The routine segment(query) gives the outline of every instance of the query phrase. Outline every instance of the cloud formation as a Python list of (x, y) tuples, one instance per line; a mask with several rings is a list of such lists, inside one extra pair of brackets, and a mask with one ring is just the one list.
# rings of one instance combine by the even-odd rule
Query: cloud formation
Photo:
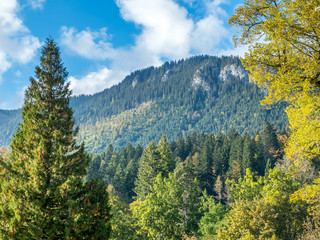
[(122, 17), (127, 21), (133, 22), (142, 27), (142, 33), (136, 38), (136, 48), (141, 48), (150, 53), (171, 58), (177, 58), (184, 57), (189, 54), (190, 46), (190, 35), (193, 30), (194, 24), (192, 20), (188, 18), (188, 14), (187, 10), (171, 0), (156, 0), (152, 1), (142, 0), (118, 0), (117, 3), (120, 9)]
[(118, 83), (120, 81), (117, 79), (122, 79), (126, 74), (120, 71), (113, 71), (105, 67), (104, 67), (95, 72), (89, 73), (89, 74), (83, 77), (78, 79), (74, 77), (70, 77), (69, 80), (70, 82), (70, 86), (74, 95), (79, 95), (84, 93), (89, 94), (93, 94), (97, 92), (101, 91), (106, 88), (109, 88)]
[(70, 50), (83, 57), (90, 59), (104, 60), (108, 58), (111, 58), (114, 51), (112, 44), (107, 41), (108, 40), (107, 29), (105, 28), (100, 29), (100, 31), (96, 32), (90, 30), (89, 28), (85, 30), (79, 32), (73, 27), (69, 28), (65, 27), (65, 26), (61, 28), (61, 32), (62, 45), (67, 47)]
[(1, 41), (0, 50), (0, 84), (1, 82), (1, 75), (5, 72), (11, 67), (13, 63), (20, 63), (24, 64), (28, 62), (35, 56), (36, 52), (41, 46), (39, 39), (33, 36), (30, 32), (28, 28), (24, 25), (22, 21), (17, 14), (20, 8), (19, 3), (15, 0), (7, 0), (5, 1), (0, 1), (0, 43)]
[[(218, 50), (222, 45), (226, 49), (232, 45), (232, 37), (230, 32), (226, 28), (225, 23), (228, 16), (221, 6), (221, 4), (225, 4), (227, 0), (202, 0), (205, 7), (204, 13), (202, 17), (193, 18), (187, 9), (174, 0), (117, 0), (116, 2), (120, 10), (122, 18), (128, 22), (132, 22), (141, 30), (140, 34), (136, 36), (134, 44), (128, 47), (118, 48), (114, 48), (105, 28), (99, 30), (101, 31), (94, 32), (89, 29), (78, 31), (72, 27), (62, 27), (61, 41), (62, 45), (75, 54), (89, 59), (102, 60), (108, 60), (112, 63), (106, 68), (100, 69), (96, 72), (79, 79), (70, 76), (71, 85), (74, 89), (74, 93), (94, 93), (95, 89), (100, 90), (111, 86), (115, 83), (120, 82), (123, 78), (115, 79), (118, 77), (122, 77), (124, 72), (129, 73), (134, 70), (152, 65), (157, 66), (163, 63), (163, 59), (179, 59), (191, 56), (197, 54), (213, 54), (220, 55)], [(191, 5), (196, 1), (190, 0), (180, 0)], [(121, 74), (118, 73), (120, 68)], [(87, 79), (90, 83), (86, 83)]]
[(18, 90), (14, 95), (13, 100), (8, 101), (8, 99), (4, 99), (0, 97), (0, 109), (17, 109), (22, 106), (20, 105), (23, 103), (25, 92), (27, 88), (27, 86), (25, 86), (23, 87), (18, 89)]
[(46, 0), (28, 0), (28, 4), (30, 4), (33, 9), (42, 9), (43, 7), (43, 5)]

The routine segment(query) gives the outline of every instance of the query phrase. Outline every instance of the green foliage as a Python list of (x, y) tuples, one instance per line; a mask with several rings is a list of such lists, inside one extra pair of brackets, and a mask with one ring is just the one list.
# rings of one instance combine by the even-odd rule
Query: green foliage
[(205, 191), (201, 201), (202, 206), (201, 206), (204, 213), (203, 217), (200, 219), (199, 226), (199, 232), (201, 236), (204, 236), (200, 239), (213, 239), (216, 234), (218, 229), (222, 227), (225, 219), (225, 216), (228, 211), (228, 207), (225, 206), (220, 203), (217, 204), (212, 196), (208, 196)]
[(219, 230), (217, 239), (293, 239), (297, 239), (303, 229), (303, 224), (307, 216), (307, 212), (305, 207), (298, 204), (295, 204), (290, 201), (290, 195), (296, 191), (301, 186), (301, 182), (290, 172), (283, 172), (275, 167), (269, 174), (268, 179), (260, 178), (255, 182), (252, 173), (248, 170), (246, 176), (237, 183), (233, 183), (231, 187), (231, 197), (236, 201), (232, 204), (232, 208), (229, 213), (224, 227)]
[(30, 78), (31, 83), (26, 91), (22, 115), (23, 122), (15, 134), (11, 144), (11, 152), (7, 158), (1, 159), (0, 182), (1, 186), (0, 201), (1, 216), (0, 221), (0, 239), (68, 239), (93, 238), (97, 239), (109, 236), (109, 211), (108, 196), (104, 185), (94, 180), (83, 183), (82, 178), (85, 174), (90, 159), (85, 152), (83, 144), (79, 146), (75, 143), (78, 129), (74, 129), (74, 120), (72, 110), (69, 106), (70, 94), (69, 85), (64, 83), (68, 73), (61, 62), (59, 49), (52, 39), (48, 39), (42, 50), (41, 63), (36, 69), (36, 79)]
[(110, 239), (128, 239), (135, 240), (143, 239), (144, 236), (138, 234), (138, 227), (136, 219), (134, 219), (130, 210), (126, 203), (125, 203), (118, 197), (113, 194), (112, 193), (112, 189), (110, 189), (111, 191), (110, 195), (111, 195), (110, 199), (112, 210), (111, 212), (112, 216), (111, 221), (111, 225), (112, 229)]
[[(179, 178), (186, 174), (193, 181), (196, 177), (202, 190), (206, 190), (209, 195), (215, 195), (220, 203), (226, 203), (227, 199), (226, 190), (224, 182), (227, 178), (237, 180), (239, 177), (244, 176), (243, 171), (249, 166), (251, 171), (263, 176), (267, 161), (262, 151), (264, 147), (258, 137), (254, 139), (247, 134), (243, 136), (234, 131), (226, 135), (220, 133), (215, 138), (212, 134), (194, 133), (184, 138), (180, 136), (174, 141), (169, 144), (164, 135), (157, 146), (152, 142), (144, 150), (141, 146), (133, 147), (130, 143), (116, 152), (110, 144), (105, 152), (98, 155), (93, 155), (92, 160), (89, 165), (87, 179), (97, 178), (105, 182), (106, 185), (112, 185), (115, 189), (115, 194), (129, 204), (136, 196), (135, 191), (145, 192), (145, 196), (150, 190), (152, 183), (159, 172), (166, 176), (173, 171), (175, 165), (176, 170), (182, 169)], [(237, 162), (234, 160), (229, 167), (231, 152), (232, 150), (230, 146), (239, 146)], [(220, 186), (216, 191), (215, 186), (218, 178), (220, 178)], [(282, 151), (280, 146), (277, 151)]]
[(169, 174), (169, 178), (162, 178), (160, 173), (155, 180), (153, 185), (151, 191), (143, 202), (139, 200), (131, 204), (131, 207), (133, 214), (137, 220), (142, 232), (146, 233), (150, 238), (157, 239), (182, 239), (182, 237), (186, 235), (192, 236), (197, 228), (195, 227), (199, 220), (199, 206), (198, 206), (200, 195), (200, 190), (198, 186), (198, 182), (195, 180), (191, 183), (192, 187), (188, 188), (185, 188), (182, 183), (177, 182), (173, 174)]
[(251, 169), (256, 172), (258, 172), (258, 168), (255, 159), (255, 149), (256, 145), (253, 139), (247, 134), (243, 137), (244, 139), (243, 148), (242, 165), (241, 163), (242, 167), (241, 172), (243, 177), (247, 168)]
[(126, 146), (119, 151), (114, 151), (112, 145), (109, 145), (106, 152), (98, 155), (94, 155), (88, 169), (87, 179), (97, 178), (102, 181), (107, 185), (112, 185), (115, 189), (115, 194), (120, 197), (127, 202), (130, 202), (135, 194), (133, 190), (135, 186), (135, 181), (137, 176), (139, 165), (140, 158), (142, 154), (143, 150), (141, 146), (133, 147), (129, 142)]
[(146, 196), (150, 193), (152, 185), (156, 177), (160, 172), (164, 177), (168, 177), (169, 172), (173, 172), (174, 164), (170, 147), (167, 141), (165, 136), (163, 136), (159, 143), (156, 147), (153, 141), (146, 147), (141, 157), (137, 178), (135, 184), (136, 186), (134, 191), (139, 199), (144, 200)]
[(256, 198), (259, 198), (261, 193), (262, 188), (264, 185), (264, 179), (263, 177), (259, 177), (257, 181), (254, 181), (254, 177), (250, 169), (247, 169), (246, 174), (242, 180), (242, 178), (238, 179), (238, 183), (234, 183), (236, 182), (234, 180), (227, 183), (231, 184), (230, 192), (231, 194), (230, 198), (234, 201), (240, 201), (238, 200), (245, 201), (252, 201)]
[(314, 184), (310, 184), (305, 186), (294, 193), (290, 197), (292, 202), (297, 202), (303, 204), (308, 207), (308, 210), (310, 214), (314, 219), (317, 223), (319, 226), (320, 220), (320, 194), (319, 196), (320, 190), (320, 178), (316, 178), (318, 179), (315, 179)]

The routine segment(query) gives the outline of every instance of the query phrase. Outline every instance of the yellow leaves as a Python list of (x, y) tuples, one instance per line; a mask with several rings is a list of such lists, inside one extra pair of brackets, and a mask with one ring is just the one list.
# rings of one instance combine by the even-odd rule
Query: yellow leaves
[(287, 154), (292, 157), (295, 156), (302, 157), (300, 156), (305, 156), (310, 158), (315, 157), (320, 155), (320, 96), (311, 96), (307, 93), (301, 96), (297, 102), (297, 105), (288, 107), (286, 111), (291, 125), (292, 134), (290, 135), (290, 139), (287, 145)]
[(319, 178), (315, 180), (315, 184), (311, 185), (306, 185), (304, 188), (300, 189), (290, 196), (290, 201), (293, 202), (304, 202), (308, 204), (308, 210), (311, 215), (314, 216), (320, 217), (320, 178)]
[[(319, 90), (320, 84), (320, 58), (319, 54), (320, 50), (320, 11), (316, 10), (319, 6), (319, 2), (315, 0), (310, 1), (300, 0), (291, 1), (279, 0), (275, 1), (259, 0), (246, 0), (243, 6), (238, 7), (235, 15), (230, 18), (230, 25), (238, 27), (240, 33), (235, 38), (235, 44), (250, 44), (249, 51), (243, 60), (243, 64), (250, 73), (250, 80), (254, 82), (261, 88), (267, 92), (267, 95), (261, 103), (264, 105), (269, 105), (281, 101), (289, 102), (287, 112), (292, 133), (286, 151), (289, 156), (305, 156), (310, 158), (320, 156), (320, 112), (319, 108), (320, 104)], [(263, 36), (259, 41), (253, 41)]]

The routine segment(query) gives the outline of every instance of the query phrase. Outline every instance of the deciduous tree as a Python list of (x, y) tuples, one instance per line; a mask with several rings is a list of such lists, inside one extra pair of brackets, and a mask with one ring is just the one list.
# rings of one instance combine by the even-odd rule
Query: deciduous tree
[(239, 6), (236, 10), (235, 15), (230, 18), (230, 24), (239, 28), (239, 34), (234, 38), (236, 44), (249, 44), (249, 51), (243, 60), (243, 64), (250, 73), (250, 77), (251, 81), (256, 82), (261, 88), (266, 90), (267, 94), (263, 104), (270, 104), (285, 100), (289, 105), (286, 110), (290, 124), (291, 133), (287, 148), (287, 155), (291, 155), (306, 156), (312, 158), (320, 155), (320, 96), (319, 92), (320, 88), (320, 30), (320, 16), (319, 1), (315, 0), (306, 1), (304, 0), (296, 0), (292, 1), (284, 0), (246, 0), (243, 5)]

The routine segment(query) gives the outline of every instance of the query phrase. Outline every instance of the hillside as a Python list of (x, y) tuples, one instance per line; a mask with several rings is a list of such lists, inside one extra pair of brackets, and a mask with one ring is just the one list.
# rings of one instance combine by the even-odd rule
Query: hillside
[[(270, 110), (261, 107), (259, 102), (263, 97), (263, 93), (253, 84), (248, 82), (247, 72), (243, 68), (239, 59), (235, 57), (226, 57), (197, 56), (188, 59), (167, 63), (158, 68), (153, 67), (133, 72), (117, 85), (96, 94), (88, 96), (83, 95), (71, 98), (71, 102), (76, 120), (80, 126), (79, 141), (85, 141), (88, 152), (102, 152), (110, 142), (117, 150), (128, 142), (135, 144), (147, 145), (152, 139), (157, 142), (165, 132), (170, 141), (181, 135), (187, 135), (193, 132), (208, 132), (212, 133), (225, 132), (233, 128), (240, 133), (247, 132), (252, 135), (261, 130), (266, 121), (273, 123), (275, 127), (281, 130), (287, 126), (287, 120), (282, 105), (273, 106)], [(0, 145), (7, 145), (9, 141), (9, 136), (13, 133), (18, 121), (19, 111), (0, 111), (1, 118), (0, 123)]]

